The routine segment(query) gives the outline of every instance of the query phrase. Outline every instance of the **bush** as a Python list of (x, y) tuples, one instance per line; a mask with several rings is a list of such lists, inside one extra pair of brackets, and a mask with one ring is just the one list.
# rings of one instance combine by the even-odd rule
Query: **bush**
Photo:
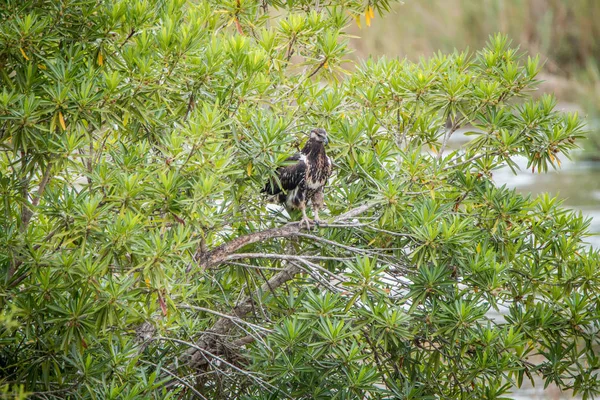
[[(504, 36), (495, 36), (481, 52), (439, 55), (416, 64), (393, 59), (368, 60), (348, 73), (345, 27), (356, 15), (372, 17), (389, 9), (388, 2), (261, 2), (253, 0), (187, 2), (183, 0), (133, 1), (5, 1), (0, 25), (1, 119), (0, 290), (0, 382), (5, 393), (36, 398), (307, 398), (500, 399), (534, 376), (590, 397), (598, 392), (598, 311), (600, 287), (599, 252), (585, 246), (589, 221), (547, 196), (532, 198), (493, 184), (492, 173), (522, 155), (537, 172), (558, 166), (583, 134), (578, 116), (558, 114), (551, 97), (530, 101), (526, 93), (535, 88), (539, 62), (512, 49)], [(310, 231), (303, 230), (277, 207), (269, 207), (258, 191), (315, 126), (327, 128), (333, 141), (328, 151), (336, 164), (327, 192), (327, 223)], [(458, 128), (473, 125), (473, 139), (458, 149), (447, 144)]]

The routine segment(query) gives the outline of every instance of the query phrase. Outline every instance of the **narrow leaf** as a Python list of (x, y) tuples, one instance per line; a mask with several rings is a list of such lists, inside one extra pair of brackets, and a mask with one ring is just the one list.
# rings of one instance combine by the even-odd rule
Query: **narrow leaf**
[(355, 18), (355, 21), (359, 29), (362, 29), (361, 23), (360, 16), (358, 13), (354, 18)]
[(63, 130), (66, 130), (66, 126), (65, 122), (64, 117), (61, 111), (59, 111), (59, 122)]
[(28, 57), (23, 49), (24, 48), (20, 48), (21, 53), (26, 60), (30, 60), (30, 58)]

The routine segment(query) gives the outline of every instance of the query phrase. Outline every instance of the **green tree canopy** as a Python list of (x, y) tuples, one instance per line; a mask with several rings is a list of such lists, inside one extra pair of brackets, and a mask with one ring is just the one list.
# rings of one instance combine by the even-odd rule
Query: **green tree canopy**
[[(577, 115), (557, 113), (553, 97), (530, 98), (539, 68), (538, 59), (524, 56), (502, 36), (493, 37), (483, 51), (435, 55), (416, 64), (396, 59), (368, 60), (353, 67), (348, 61), (345, 27), (357, 17), (372, 19), (389, 8), (386, 0), (277, 1), (93, 0), (5, 0), (0, 6), (0, 378), (5, 393), (27, 393), (34, 398), (129, 399), (139, 398), (454, 399), (507, 399), (514, 388), (535, 377), (590, 397), (598, 393), (599, 253), (585, 245), (589, 220), (562, 207), (556, 198), (524, 196), (493, 182), (493, 171), (502, 167), (517, 168), (516, 157), (526, 157), (529, 168), (541, 172), (560, 165), (583, 133)], [(328, 129), (335, 172), (326, 191), (327, 224), (305, 231), (279, 207), (269, 206), (259, 189), (301, 144), (312, 126)], [(457, 147), (448, 141), (459, 128), (472, 127), (471, 140)]]

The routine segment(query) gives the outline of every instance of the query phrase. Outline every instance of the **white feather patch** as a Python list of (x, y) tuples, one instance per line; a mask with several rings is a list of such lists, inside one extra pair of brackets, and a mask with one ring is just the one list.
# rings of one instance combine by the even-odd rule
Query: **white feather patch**
[(286, 200), (286, 206), (290, 209), (296, 208), (295, 207), (292, 200), (295, 198), (299, 189), (297, 186), (296, 188), (295, 188), (287, 193)]

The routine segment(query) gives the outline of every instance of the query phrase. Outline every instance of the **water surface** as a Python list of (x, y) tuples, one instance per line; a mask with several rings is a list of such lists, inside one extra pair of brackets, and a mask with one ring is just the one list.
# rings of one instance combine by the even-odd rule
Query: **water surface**
[(595, 234), (587, 238), (587, 242), (596, 248), (600, 248), (600, 163), (595, 162), (573, 161), (566, 160), (562, 162), (562, 167), (558, 170), (552, 170), (546, 173), (533, 173), (525, 168), (527, 164), (525, 157), (516, 160), (521, 169), (515, 176), (509, 168), (504, 168), (495, 172), (493, 179), (498, 184), (516, 188), (521, 193), (530, 193), (534, 196), (546, 192), (563, 200), (563, 205), (568, 208), (581, 211), (586, 216), (593, 219), (589, 230)]
[[(527, 159), (523, 157), (514, 158), (520, 169), (516, 175), (507, 167), (494, 171), (493, 180), (499, 185), (505, 184), (509, 187), (514, 188), (521, 193), (535, 196), (544, 193), (548, 193), (553, 196), (557, 196), (562, 200), (565, 207), (575, 210), (580, 210), (584, 215), (592, 219), (590, 232), (594, 234), (585, 241), (596, 248), (600, 248), (600, 162), (591, 162), (578, 160), (579, 153), (573, 151), (571, 160), (561, 157), (561, 167), (556, 170), (552, 169), (545, 173), (532, 172), (531, 169), (527, 169)], [(450, 140), (450, 147), (457, 148), (474, 138), (471, 136), (465, 136), (464, 132), (474, 130), (470, 128), (457, 131)]]

